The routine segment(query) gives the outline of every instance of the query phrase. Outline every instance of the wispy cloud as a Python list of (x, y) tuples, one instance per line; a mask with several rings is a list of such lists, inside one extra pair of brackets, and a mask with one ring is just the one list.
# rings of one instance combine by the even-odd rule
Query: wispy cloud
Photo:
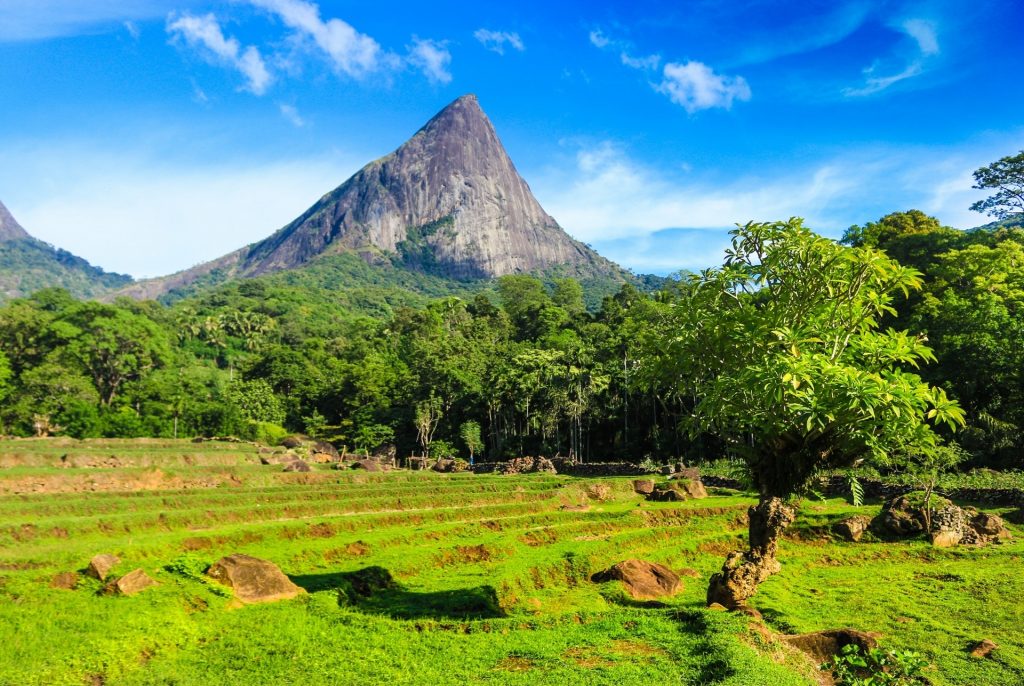
[(704, 109), (719, 108), (730, 109), (735, 100), (746, 101), (751, 98), (751, 90), (745, 79), (740, 76), (727, 76), (715, 73), (711, 68), (700, 62), (691, 61), (684, 63), (667, 63), (663, 71), (663, 80), (656, 86), (656, 90), (668, 96), (671, 101), (682, 106), (691, 114)]
[(968, 210), (970, 204), (985, 194), (972, 188), (971, 171), (1009, 150), (1024, 147), (1024, 130), (985, 137), (946, 148), (869, 146), (855, 148), (800, 165), (763, 169), (723, 181), (713, 168), (697, 166), (686, 173), (646, 165), (631, 157), (622, 145), (609, 141), (580, 145), (571, 159), (536, 176), (532, 185), (541, 203), (572, 235), (608, 251), (608, 255), (633, 268), (664, 271), (697, 266), (692, 255), (671, 250), (696, 250), (701, 230), (708, 233), (707, 250), (697, 250), (704, 267), (714, 262), (705, 259), (720, 248), (723, 232), (738, 223), (804, 217), (812, 228), (837, 238), (848, 226), (874, 220), (890, 212), (918, 208), (952, 226), (965, 228), (984, 223), (985, 218)]
[(914, 44), (912, 56), (901, 61), (897, 56), (877, 60), (863, 70), (865, 80), (862, 86), (844, 88), (842, 94), (848, 97), (861, 97), (873, 95), (882, 92), (894, 85), (925, 73), (927, 62), (941, 53), (936, 26), (932, 21), (917, 18), (904, 20), (891, 28), (906, 35)]
[(306, 124), (306, 122), (295, 106), (284, 103), (279, 103), (279, 110), (283, 117), (293, 125), (298, 128), (303, 128)]
[(620, 52), (620, 59), (623, 65), (636, 69), (649, 70), (656, 70), (661, 62), (661, 56), (654, 54), (644, 57), (638, 57), (631, 55), (624, 51)]
[(246, 89), (257, 95), (264, 94), (273, 79), (257, 48), (253, 46), (243, 48), (237, 39), (225, 36), (215, 16), (210, 14), (199, 16), (185, 14), (180, 16), (172, 15), (168, 18), (167, 31), (174, 39), (181, 39), (189, 46), (197, 49), (207, 59), (227, 65), (240, 72), (247, 80)]
[(588, 35), (590, 43), (600, 49), (618, 50), (620, 59), (623, 65), (636, 69), (647, 70), (657, 70), (661, 60), (660, 55), (654, 54), (643, 56), (634, 55), (634, 46), (628, 41), (613, 38), (604, 33), (601, 29), (594, 29)]
[(500, 55), (504, 55), (506, 45), (515, 50), (521, 52), (525, 50), (525, 46), (521, 38), (517, 32), (495, 31), (481, 28), (474, 32), (474, 38), (478, 41), (486, 48)]
[(353, 26), (338, 18), (321, 19), (319, 5), (301, 0), (248, 0), (255, 6), (270, 12), (281, 20), (283, 24), (293, 31), (293, 36), (302, 41), (308, 41), (328, 58), (335, 70), (354, 78), (361, 78), (385, 66), (394, 66), (399, 58), (384, 51), (375, 39), (356, 30)]
[[(674, 103), (680, 105), (691, 114), (700, 110), (716, 108), (730, 109), (734, 101), (748, 101), (751, 97), (751, 90), (746, 80), (740, 76), (728, 76), (717, 73), (709, 66), (699, 61), (667, 62), (661, 71), (660, 81), (650, 83), (654, 90), (667, 96)], [(661, 55), (636, 56), (631, 42), (612, 38), (599, 29), (594, 29), (588, 35), (591, 44), (600, 49), (618, 51), (621, 63), (630, 68), (642, 71), (657, 72), (661, 62)]]
[(133, 40), (138, 40), (141, 35), (141, 31), (137, 23), (131, 20), (123, 22), (123, 26)]
[(451, 83), (452, 77), (449, 68), (451, 61), (451, 55), (447, 47), (447, 42), (427, 39), (420, 39), (414, 36), (412, 45), (409, 49), (409, 62), (414, 66), (419, 69), (433, 82), (444, 84)]
[(116, 31), (123, 27), (127, 28), (124, 23), (164, 17), (172, 4), (165, 0), (1, 0), (0, 5), (0, 42), (36, 40), (106, 31)]

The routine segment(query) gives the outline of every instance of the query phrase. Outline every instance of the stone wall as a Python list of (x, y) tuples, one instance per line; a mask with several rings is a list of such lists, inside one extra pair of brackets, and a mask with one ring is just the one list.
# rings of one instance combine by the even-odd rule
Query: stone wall
[[(644, 476), (650, 473), (633, 463), (575, 463), (563, 458), (553, 458), (552, 460), (558, 473), (578, 477)], [(486, 474), (500, 472), (505, 462), (477, 462), (471, 469), (474, 474)]]
[[(936, 489), (935, 493), (954, 501), (984, 503), (999, 506), (1009, 506), (1024, 507), (1024, 489), (963, 488), (954, 488), (952, 489)], [(915, 490), (912, 485), (886, 483), (876, 479), (860, 479), (866, 497), (887, 500), (893, 497)], [(845, 478), (840, 476), (832, 476), (824, 489), (825, 495), (836, 496), (847, 495), (848, 489)]]

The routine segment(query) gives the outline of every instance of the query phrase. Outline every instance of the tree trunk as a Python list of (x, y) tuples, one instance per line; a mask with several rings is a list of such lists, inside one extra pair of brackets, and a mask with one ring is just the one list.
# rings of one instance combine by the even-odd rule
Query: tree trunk
[(776, 557), (778, 540), (782, 533), (795, 519), (795, 510), (778, 497), (762, 497), (759, 503), (749, 509), (749, 550), (730, 553), (720, 572), (712, 576), (707, 593), (707, 604), (718, 603), (730, 609), (742, 607), (747, 599), (755, 593), (759, 584), (780, 570), (781, 566)]

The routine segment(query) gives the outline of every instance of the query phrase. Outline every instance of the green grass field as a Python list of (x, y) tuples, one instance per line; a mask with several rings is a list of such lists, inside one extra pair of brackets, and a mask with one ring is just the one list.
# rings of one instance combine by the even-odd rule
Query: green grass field
[[(629, 479), (588, 480), (535, 474), (517, 477), (333, 471), (287, 474), (278, 466), (263, 466), (253, 445), (162, 441), (21, 441), (0, 441), (0, 684), (335, 684), (661, 684), (782, 685), (815, 683), (813, 664), (750, 629), (747, 617), (703, 608), (707, 578), (745, 537), (744, 515), (753, 498), (725, 491), (684, 503), (650, 503), (633, 494)], [(933, 664), (932, 683), (1009, 686), (1024, 683), (1024, 529), (1015, 526), (1013, 542), (981, 549), (935, 550), (924, 541), (844, 543), (828, 536), (830, 523), (854, 511), (873, 514), (878, 504), (857, 508), (833, 499), (825, 503), (806, 501), (781, 548), (782, 572), (764, 584), (752, 603), (777, 633), (797, 633), (845, 626), (882, 633), (885, 646), (920, 650)], [(235, 551), (271, 560), (309, 593), (280, 603), (239, 607), (229, 592), (194, 572)], [(636, 603), (616, 583), (594, 584), (590, 574), (631, 556), (689, 571), (683, 593), (659, 605)], [(111, 552), (123, 559), (117, 573), (141, 567), (161, 584), (129, 598), (98, 595), (100, 582), (84, 576), (75, 591), (49, 587), (55, 573), (83, 569), (93, 554)], [(365, 598), (338, 592), (352, 575), (372, 566), (386, 569), (398, 585)], [(986, 660), (970, 659), (967, 647), (986, 637), (1002, 646)]]

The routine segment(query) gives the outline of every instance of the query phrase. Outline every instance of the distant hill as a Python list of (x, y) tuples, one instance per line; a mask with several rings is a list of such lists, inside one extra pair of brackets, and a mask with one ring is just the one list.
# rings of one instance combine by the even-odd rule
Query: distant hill
[(352, 254), (394, 276), (393, 268), (460, 282), (473, 282), (516, 273), (571, 276), (600, 291), (611, 291), (633, 279), (632, 275), (568, 235), (540, 205), (512, 163), (475, 96), (466, 95), (449, 104), (394, 153), (370, 163), (288, 225), (266, 239), (199, 266), (169, 276), (134, 283), (121, 293), (138, 298), (161, 298), (240, 278), (248, 278), (310, 266), (327, 255)]
[(0, 301), (24, 296), (47, 287), (62, 287), (78, 298), (92, 298), (101, 296), (130, 284), (133, 279), (129, 276), (107, 272), (68, 252), (54, 247), (31, 236), (15, 219), (0, 201)]

